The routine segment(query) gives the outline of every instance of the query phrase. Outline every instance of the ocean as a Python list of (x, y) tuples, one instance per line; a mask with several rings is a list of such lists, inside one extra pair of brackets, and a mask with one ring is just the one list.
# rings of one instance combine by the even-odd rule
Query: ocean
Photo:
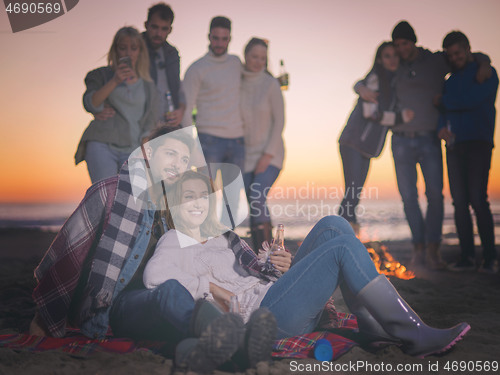
[[(411, 234), (404, 215), (401, 200), (373, 200), (362, 200), (358, 208), (358, 218), (361, 228), (360, 236), (362, 241), (371, 241), (411, 240)], [(0, 203), (0, 229), (17, 228), (29, 228), (57, 232), (62, 225), (79, 203), (74, 203)], [(270, 199), (269, 206), (274, 225), (281, 223), (285, 225), (285, 231), (287, 239), (302, 239), (319, 219), (326, 215), (336, 214), (338, 202), (330, 200), (287, 200), (283, 199), (275, 200)], [(457, 244), (458, 240), (454, 223), (453, 208), (450, 201), (445, 199), (445, 212), (443, 226), (443, 242), (449, 244)], [(495, 224), (496, 243), (500, 245), (500, 200), (495, 200), (490, 202)], [(236, 232), (243, 236), (247, 236), (249, 231), (247, 219), (236, 228)], [(476, 229), (476, 244), (481, 244)], [(420, 205), (425, 211), (426, 203), (424, 199)]]

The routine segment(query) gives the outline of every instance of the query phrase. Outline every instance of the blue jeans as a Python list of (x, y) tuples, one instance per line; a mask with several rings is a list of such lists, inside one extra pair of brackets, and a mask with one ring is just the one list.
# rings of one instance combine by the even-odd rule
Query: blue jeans
[(100, 180), (116, 175), (119, 171), (123, 164), (129, 157), (130, 153), (126, 152), (122, 152), (112, 149), (108, 144), (95, 141), (90, 141), (86, 143), (85, 158), (88, 170), (92, 183), (94, 183)]
[(194, 307), (194, 300), (190, 293), (176, 280), (168, 280), (154, 289), (143, 289), (124, 290), (117, 296), (110, 311), (110, 325), (115, 336), (122, 337), (127, 337), (137, 340), (154, 340), (175, 343), (188, 336), (191, 317)]
[[(242, 172), (244, 165), (244, 156), (245, 152), (244, 145), (244, 137), (231, 139), (219, 137), (202, 133), (198, 133), (198, 137), (208, 166), (212, 163), (227, 163), (235, 165), (239, 168), (238, 174)], [(226, 226), (233, 228), (238, 224), (234, 222), (237, 212), (233, 212), (229, 211), (223, 210), (221, 221)], [(237, 178), (238, 176), (235, 170), (227, 169), (221, 171), (221, 175), (224, 186), (226, 186)], [(239, 192), (235, 190), (229, 190), (229, 195), (224, 196), (227, 206), (231, 201), (231, 207), (238, 207), (239, 203)], [(227, 211), (231, 212), (232, 217), (228, 217)], [(214, 171), (212, 178), (215, 178), (217, 171)], [(228, 194), (227, 190), (224, 194)]]
[[(412, 243), (439, 243), (441, 239), (444, 210), (443, 203), (443, 168), (441, 142), (435, 135), (423, 135), (412, 138), (393, 134), (392, 139), (392, 149), (399, 192), (402, 198), (405, 213), (412, 235)], [(425, 181), (425, 192), (428, 204), (426, 214), (424, 219), (418, 200), (417, 179), (417, 164), (419, 164)]]
[(497, 257), (495, 246), (494, 225), (487, 194), (487, 189), (491, 162), (492, 146), (489, 142), (475, 141), (456, 143), (451, 150), (447, 148), (447, 161), (450, 190), (455, 210), (454, 216), (461, 249), (462, 259), (475, 258), (475, 251), (472, 220), (469, 205), (474, 209), (478, 230), (483, 248), (483, 257), (486, 264), (491, 264)]
[(329, 216), (320, 220), (309, 233), (300, 247), (293, 261), (292, 266), (269, 290), (261, 303), (261, 307), (266, 307), (275, 315), (278, 325), (278, 339), (312, 332), (317, 324), (324, 306), (340, 283), (344, 284), (355, 295), (372, 280), (379, 275), (365, 247), (356, 237), (349, 223), (341, 217), (335, 216)]
[(242, 170), (244, 165), (244, 141), (243, 137), (231, 139), (229, 138), (224, 138), (202, 133), (198, 133), (198, 137), (207, 163), (228, 163), (236, 165)]
[(339, 208), (338, 214), (350, 222), (357, 223), (357, 220), (355, 210), (359, 202), (360, 197), (368, 172), (371, 159), (364, 156), (359, 152), (350, 146), (340, 144), (339, 147), (343, 166), (345, 186), (345, 190), (344, 197)]
[(266, 203), (267, 195), (271, 187), (276, 180), (280, 172), (280, 169), (271, 165), (263, 172), (258, 174), (251, 172), (245, 173), (243, 177), (248, 201), (250, 208), (250, 222), (251, 226), (259, 225), (260, 224), (271, 221), (269, 211)]

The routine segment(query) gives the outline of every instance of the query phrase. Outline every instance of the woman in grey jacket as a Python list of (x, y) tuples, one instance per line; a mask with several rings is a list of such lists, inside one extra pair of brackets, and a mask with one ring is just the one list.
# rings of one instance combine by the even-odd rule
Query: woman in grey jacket
[(117, 174), (122, 165), (127, 159), (130, 153), (140, 145), (141, 140), (146, 133), (154, 127), (157, 116), (158, 100), (155, 86), (149, 75), (149, 59), (147, 49), (139, 32), (134, 27), (122, 27), (116, 34), (108, 54), (108, 66), (99, 68), (88, 73), (85, 79), (86, 89), (83, 98), (83, 103), (86, 110), (94, 115), (101, 112), (105, 105), (112, 107), (116, 112), (115, 116), (104, 120), (94, 119), (85, 130), (80, 141), (75, 157), (76, 165), (83, 160), (87, 161), (87, 166), (92, 183)]
[(401, 122), (408, 122), (415, 116), (411, 109), (398, 110), (393, 82), (395, 73), (399, 66), (399, 58), (391, 42), (383, 42), (377, 49), (374, 63), (372, 68), (362, 83), (376, 92), (376, 104), (359, 99), (345, 126), (339, 139), (339, 147), (343, 165), (345, 185), (344, 198), (340, 205), (338, 214), (346, 219), (353, 227), (356, 233), (359, 230), (355, 210), (359, 202), (361, 192), (367, 176), (371, 158), (379, 156), (384, 146), (387, 132), (389, 127)]

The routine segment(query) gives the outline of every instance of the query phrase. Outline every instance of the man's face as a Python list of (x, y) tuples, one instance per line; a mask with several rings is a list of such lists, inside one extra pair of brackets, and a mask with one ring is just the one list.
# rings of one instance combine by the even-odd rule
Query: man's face
[(210, 43), (209, 47), (215, 56), (220, 56), (224, 55), (227, 51), (229, 43), (231, 39), (230, 30), (225, 28), (219, 27), (215, 27), (210, 31), (209, 38)]
[(456, 43), (445, 49), (448, 59), (454, 70), (458, 70), (462, 69), (466, 66), (468, 62), (472, 60), (472, 55), (469, 47), (464, 46), (459, 43)]
[(393, 43), (397, 53), (401, 59), (407, 61), (411, 61), (417, 57), (418, 51), (414, 42), (410, 41), (411, 40), (404, 39), (398, 38), (400, 39), (395, 39)]
[(146, 154), (148, 158), (152, 174), (155, 182), (162, 180), (169, 186), (176, 182), (184, 171), (185, 172), (188, 166), (190, 157), (190, 150), (186, 144), (174, 138), (165, 138), (162, 144), (154, 150), (150, 148), (146, 149)]
[(153, 14), (150, 19), (150, 20), (145, 23), (146, 34), (150, 42), (154, 49), (159, 49), (164, 41), (165, 41), (172, 30), (171, 21), (167, 21), (160, 18), (159, 14)]

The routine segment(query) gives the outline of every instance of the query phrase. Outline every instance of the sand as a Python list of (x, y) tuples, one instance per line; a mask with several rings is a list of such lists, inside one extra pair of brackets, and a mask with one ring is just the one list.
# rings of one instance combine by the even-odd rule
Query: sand
[[(448, 354), (418, 359), (406, 355), (397, 347), (391, 346), (372, 353), (357, 347), (327, 367), (314, 360), (276, 360), (269, 364), (260, 363), (257, 369), (248, 369), (245, 374), (267, 375), (296, 374), (453, 374), (493, 374), (493, 371), (478, 371), (478, 363), (500, 361), (500, 276), (475, 273), (436, 272), (423, 270), (416, 273), (417, 277), (411, 280), (391, 279), (401, 294), (427, 323), (439, 327), (447, 327), (466, 320), (473, 328)], [(31, 292), (34, 286), (33, 271), (55, 234), (33, 230), (1, 230), (0, 235), (0, 334), (26, 332), (34, 312), (34, 305), (31, 299)], [(57, 351), (53, 351), (34, 354), (24, 351), (18, 352), (0, 347), (0, 374), (159, 374), (166, 375), (183, 373), (174, 368), (172, 360), (146, 352), (137, 352), (129, 354), (98, 354), (80, 357)], [(388, 249), (400, 262), (407, 263), (411, 255), (411, 244), (407, 242), (387, 242)], [(443, 258), (451, 263), (459, 253), (458, 246), (443, 246)], [(336, 304), (339, 310), (346, 311), (341, 297), (336, 293)], [(460, 365), (470, 368), (461, 371)], [(396, 366), (405, 366), (402, 370)], [(227, 373), (216, 371), (221, 375)]]

